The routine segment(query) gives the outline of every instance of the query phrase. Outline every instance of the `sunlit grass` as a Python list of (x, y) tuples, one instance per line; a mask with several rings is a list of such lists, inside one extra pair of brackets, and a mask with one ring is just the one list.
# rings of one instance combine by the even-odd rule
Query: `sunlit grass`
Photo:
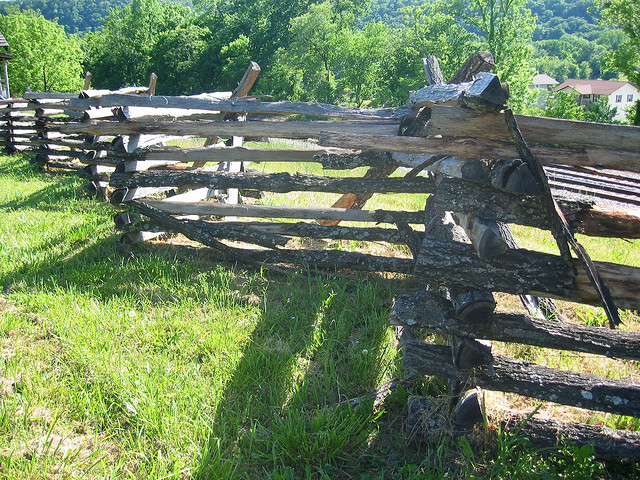
[[(406, 391), (394, 395), (380, 411), (368, 405), (354, 411), (338, 403), (363, 395), (394, 376), (404, 376), (387, 315), (394, 295), (413, 287), (411, 280), (378, 277), (325, 277), (298, 270), (287, 276), (226, 263), (210, 249), (187, 250), (171, 244), (147, 244), (128, 258), (115, 252), (111, 205), (91, 201), (80, 193), (82, 180), (71, 175), (47, 176), (32, 170), (22, 157), (0, 157), (0, 478), (153, 478), (348, 479), (404, 478), (558, 478), (568, 470), (585, 479), (602, 467), (585, 452), (568, 452), (566, 457), (547, 460), (506, 435), (493, 451), (474, 451), (464, 444), (405, 445)], [(563, 368), (578, 368), (581, 359), (531, 348), (510, 352)], [(409, 198), (374, 197), (367, 208), (422, 210), (425, 197)], [(617, 378), (634, 378), (638, 366), (603, 362), (594, 357), (584, 367)], [(609, 415), (596, 421), (638, 430), (637, 419)], [(636, 258), (637, 244), (604, 241), (602, 251), (628, 247), (624, 258)], [(410, 393), (443, 392), (442, 381), (426, 379)], [(603, 322), (597, 310), (581, 307), (585, 323)], [(536, 249), (536, 234), (523, 230), (517, 234)], [(285, 168), (310, 168), (309, 173), (322, 173), (314, 163)], [(629, 326), (639, 321), (631, 312), (623, 318)], [(311, 198), (311, 204), (328, 206), (324, 199)]]

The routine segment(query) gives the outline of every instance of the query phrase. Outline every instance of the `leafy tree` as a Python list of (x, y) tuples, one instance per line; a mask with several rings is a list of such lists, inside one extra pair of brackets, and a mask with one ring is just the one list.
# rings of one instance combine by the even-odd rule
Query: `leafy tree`
[(592, 122), (607, 123), (614, 123), (614, 118), (617, 113), (617, 107), (611, 106), (606, 98), (600, 98), (586, 107), (583, 116), (583, 120)]
[(404, 27), (394, 31), (390, 54), (383, 59), (381, 79), (382, 84), (378, 96), (377, 103), (388, 105), (399, 105), (407, 102), (409, 91), (420, 88), (425, 85), (426, 81), (421, 59), (429, 55), (436, 55), (445, 78), (450, 78), (470, 54), (478, 50), (480, 46), (479, 38), (459, 24), (452, 14), (446, 12), (444, 3), (433, 3), (415, 7), (408, 7), (402, 10)]
[[(279, 85), (284, 90), (290, 93), (297, 92), (302, 95), (296, 99), (329, 102), (335, 101), (337, 93), (336, 70), (336, 60), (339, 53), (342, 39), (341, 30), (347, 28), (348, 22), (341, 16), (335, 13), (332, 6), (329, 2), (316, 5), (312, 5), (307, 13), (292, 19), (290, 28), (291, 42), (288, 47), (279, 49), (276, 56), (276, 72), (281, 73), (288, 68), (299, 73), (286, 75), (289, 80), (296, 81), (298, 85)], [(275, 87), (278, 82), (269, 82)], [(273, 74), (269, 77), (273, 81)]]
[(380, 81), (382, 60), (389, 51), (389, 30), (387, 26), (379, 22), (372, 22), (367, 24), (361, 29), (355, 29), (343, 28), (339, 40), (342, 46), (341, 65), (339, 72), (340, 77), (338, 83), (346, 93), (352, 97), (352, 102), (359, 108), (365, 98), (371, 99), (375, 97), (379, 87)]
[(640, 6), (637, 0), (598, 0), (598, 2), (603, 8), (602, 13), (603, 22), (610, 25), (620, 27), (626, 36), (623, 42), (612, 52), (605, 59), (605, 65), (610, 68), (620, 71), (635, 85), (640, 85)]
[(185, 50), (198, 52), (204, 39), (205, 31), (189, 29), (190, 8), (174, 3), (167, 3), (156, 0), (133, 0), (130, 5), (112, 10), (105, 22), (103, 31), (87, 34), (85, 38), (86, 66), (93, 73), (94, 83), (105, 88), (115, 89), (125, 86), (147, 84), (153, 64), (153, 59), (166, 54), (172, 55), (173, 51), (161, 51), (156, 44), (162, 39), (166, 48), (180, 49), (176, 43), (180, 38), (175, 35), (166, 37), (166, 33), (182, 28), (183, 33), (188, 31), (188, 35), (184, 38)]
[(586, 106), (580, 106), (577, 102), (577, 95), (564, 92), (556, 92), (547, 102), (547, 106), (541, 115), (549, 117), (604, 123), (614, 123), (614, 118), (616, 114), (616, 107), (611, 107), (606, 98), (601, 98), (594, 102)]
[(582, 107), (578, 105), (576, 95), (564, 92), (556, 92), (553, 96), (548, 99), (546, 108), (543, 113), (543, 116), (557, 118), (576, 120), (581, 120), (583, 116), (583, 111)]
[(52, 21), (56, 19), (60, 25), (64, 26), (67, 33), (81, 33), (101, 28), (104, 19), (112, 8), (121, 7), (130, 2), (130, 0), (21, 0), (17, 1), (6, 2), (5, 11), (7, 7), (17, 6), (23, 11), (29, 10), (40, 11), (45, 18)]
[(15, 57), (9, 63), (9, 75), (12, 94), (21, 93), (30, 88), (34, 91), (61, 92), (75, 92), (80, 90), (83, 84), (82, 51), (78, 39), (72, 35), (67, 35), (62, 27), (55, 22), (47, 20), (38, 12), (25, 11), (0, 16), (0, 28), (10, 45), (10, 52)]
[(188, 24), (160, 33), (149, 52), (150, 63), (149, 70), (157, 74), (159, 80), (156, 91), (159, 95), (185, 95), (201, 93), (212, 80), (206, 76), (212, 70), (205, 65), (205, 61), (208, 57), (206, 53), (210, 36), (209, 30), (192, 24)]
[(496, 70), (501, 80), (509, 83), (511, 95), (509, 102), (514, 111), (523, 110), (533, 103), (532, 91), (528, 87), (533, 77), (534, 72), (531, 66), (531, 60), (533, 52), (532, 37), (536, 21), (532, 14), (525, 6), (527, 0), (456, 0), (453, 4), (452, 10), (461, 20), (464, 24), (479, 32), (485, 46), (494, 56), (496, 63)]

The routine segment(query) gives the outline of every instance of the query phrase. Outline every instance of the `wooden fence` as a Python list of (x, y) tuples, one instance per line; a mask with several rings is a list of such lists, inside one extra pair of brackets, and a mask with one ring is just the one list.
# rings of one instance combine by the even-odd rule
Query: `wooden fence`
[[(619, 359), (640, 360), (640, 333), (565, 323), (555, 312), (551, 298), (593, 305), (604, 305), (612, 326), (618, 324), (617, 308), (640, 310), (640, 268), (591, 260), (573, 238), (573, 233), (624, 238), (640, 238), (640, 128), (511, 115), (504, 105), (508, 94), (495, 75), (484, 73), (493, 66), (487, 54), (475, 54), (446, 85), (433, 58), (425, 66), (432, 84), (412, 94), (408, 107), (364, 109), (309, 103), (267, 102), (245, 97), (260, 69), (252, 64), (236, 91), (188, 97), (164, 97), (117, 92), (88, 91), (75, 99), (25, 95), (25, 102), (3, 109), (2, 132), (5, 148), (30, 146), (40, 165), (89, 169), (97, 189), (110, 188), (109, 200), (121, 210), (115, 218), (117, 228), (124, 231), (120, 244), (126, 245), (167, 232), (181, 233), (235, 260), (251, 264), (307, 264), (317, 268), (393, 272), (415, 275), (432, 288), (398, 296), (392, 311), (392, 323), (403, 328), (404, 367), (419, 374), (447, 377), (456, 388), (469, 384), (583, 408), (640, 418), (640, 384), (544, 367), (496, 355), (481, 340), (493, 340), (588, 353)], [(550, 231), (557, 241), (559, 255), (519, 249), (508, 227), (511, 222)], [(639, 437), (603, 429), (593, 434), (606, 440), (596, 444), (596, 453), (605, 457), (624, 451), (628, 458), (640, 460)], [(400, 244), (409, 248), (390, 248), (379, 254), (308, 246), (296, 238)], [(379, 195), (427, 197), (425, 208), (373, 209), (363, 209), (370, 197)], [(292, 162), (320, 164), (324, 170), (350, 170), (367, 167), (364, 174), (349, 176), (278, 172), (278, 165)], [(520, 295), (530, 314), (497, 313), (493, 291)], [(550, 427), (586, 443), (578, 433), (591, 428), (531, 421), (531, 435), (547, 439)], [(305, 148), (244, 147), (242, 137), (305, 140)], [(449, 347), (414, 341), (410, 329), (417, 326), (453, 338)], [(162, 140), (186, 136), (209, 139), (204, 146), (185, 148), (157, 145)], [(253, 192), (280, 193), (278, 205), (238, 203)], [(339, 194), (332, 206), (318, 206), (312, 195)], [(293, 192), (310, 194), (304, 206), (286, 205)], [(248, 163), (260, 165), (259, 172), (246, 169)], [(18, 113), (36, 108), (29, 118)]]

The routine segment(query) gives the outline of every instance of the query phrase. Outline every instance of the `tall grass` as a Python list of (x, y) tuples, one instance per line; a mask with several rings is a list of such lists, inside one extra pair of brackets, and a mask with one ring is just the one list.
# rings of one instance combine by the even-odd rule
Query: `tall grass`
[[(31, 169), (22, 157), (0, 157), (0, 478), (138, 478), (279, 479), (362, 478), (519, 478), (533, 463), (538, 473), (552, 479), (562, 471), (587, 472), (582, 453), (568, 452), (563, 461), (546, 459), (504, 437), (499, 464), (491, 459), (494, 452), (476, 451), (467, 446), (404, 444), (405, 393), (400, 392), (380, 409), (369, 403), (353, 410), (340, 402), (362, 395), (393, 376), (403, 376), (387, 313), (394, 295), (407, 287), (406, 280), (378, 277), (332, 278), (301, 270), (286, 276), (227, 263), (208, 248), (188, 249), (172, 244), (148, 244), (129, 258), (116, 253), (110, 206), (83, 198), (80, 180), (71, 175), (45, 176)], [(429, 378), (423, 390), (442, 391), (437, 380), (431, 387)]]

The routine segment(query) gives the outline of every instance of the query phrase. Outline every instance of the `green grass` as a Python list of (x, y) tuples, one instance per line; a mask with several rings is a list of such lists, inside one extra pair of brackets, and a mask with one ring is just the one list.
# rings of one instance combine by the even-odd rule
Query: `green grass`
[[(369, 404), (352, 410), (339, 402), (365, 394), (393, 376), (403, 376), (387, 315), (393, 296), (407, 287), (404, 280), (378, 277), (332, 278), (299, 271), (286, 276), (225, 263), (213, 251), (203, 248), (196, 250), (168, 244), (148, 244), (129, 258), (116, 253), (110, 205), (89, 200), (81, 195), (82, 180), (70, 175), (48, 176), (34, 171), (21, 156), (0, 158), (0, 479), (64, 478), (337, 479), (525, 478), (593, 478), (603, 472), (601, 463), (591, 461), (590, 451), (566, 450), (549, 456), (523, 447), (519, 437), (501, 436), (495, 447), (479, 450), (468, 443), (428, 445), (405, 443), (406, 391), (392, 396), (380, 410)], [(440, 381), (426, 379), (408, 392), (446, 394)], [(611, 423), (637, 429), (632, 418), (608, 418)]]

